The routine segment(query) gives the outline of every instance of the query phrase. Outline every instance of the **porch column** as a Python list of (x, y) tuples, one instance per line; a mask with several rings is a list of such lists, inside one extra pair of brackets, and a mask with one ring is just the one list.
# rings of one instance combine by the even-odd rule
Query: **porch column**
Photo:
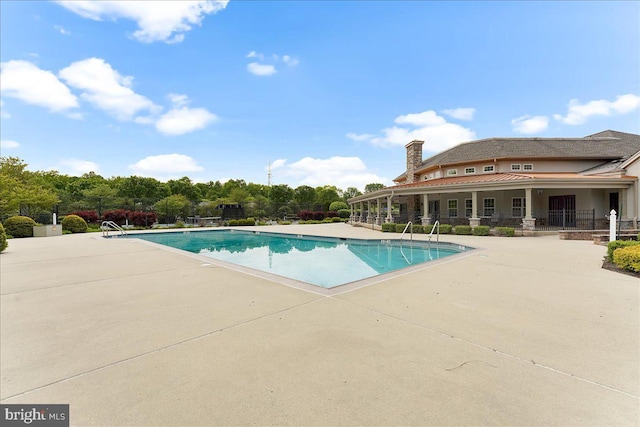
[(535, 224), (536, 220), (532, 215), (532, 188), (525, 188), (525, 217), (523, 220), (523, 231), (530, 232), (535, 231)]
[(392, 211), (392, 196), (388, 196), (387, 199), (387, 215), (385, 221), (386, 223), (390, 223), (393, 222)]
[(354, 222), (354, 204), (352, 203), (350, 203), (350, 221)]
[(469, 224), (471, 227), (475, 227), (480, 225), (480, 221), (481, 221), (478, 215), (478, 195), (477, 191), (472, 191), (471, 196), (472, 203), (472, 207), (471, 218), (469, 218)]
[(371, 202), (369, 199), (367, 202), (367, 214), (366, 221), (367, 223), (371, 223), (371, 217), (372, 219), (371, 210)]
[(431, 218), (429, 215), (428, 208), (429, 210), (429, 205), (428, 194), (424, 194), (423, 196), (422, 221), (422, 226), (426, 226), (431, 224)]
[(381, 200), (383, 200), (379, 198), (376, 200), (377, 202), (376, 216), (375, 223), (377, 225), (381, 225), (382, 220), (381, 211)]
[(359, 221), (357, 222), (363, 222), (364, 220), (364, 202), (360, 202), (360, 210)]

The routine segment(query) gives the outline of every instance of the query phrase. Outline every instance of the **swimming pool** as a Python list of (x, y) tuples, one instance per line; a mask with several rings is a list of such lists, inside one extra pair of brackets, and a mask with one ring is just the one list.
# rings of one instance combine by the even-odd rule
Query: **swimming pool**
[(453, 255), (473, 249), (457, 244), (391, 240), (369, 240), (323, 237), (240, 230), (215, 230), (213, 231), (192, 231), (139, 234), (130, 234), (126, 237), (141, 239), (198, 254), (203, 256), (308, 283), (325, 288), (331, 288)]

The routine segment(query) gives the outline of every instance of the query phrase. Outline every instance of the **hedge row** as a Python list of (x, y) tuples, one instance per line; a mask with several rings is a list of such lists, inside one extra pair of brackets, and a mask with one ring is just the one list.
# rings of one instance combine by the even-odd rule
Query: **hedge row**
[(254, 218), (249, 218), (245, 219), (241, 219), (235, 220), (237, 219), (229, 220), (228, 226), (252, 226), (256, 225), (256, 222)]
[[(157, 214), (154, 212), (149, 212), (133, 211), (121, 209), (109, 210), (103, 213), (102, 219), (106, 221), (112, 221), (119, 225), (124, 225), (128, 221), (132, 226), (141, 227), (150, 226), (157, 221)], [(98, 223), (100, 219), (96, 211), (76, 211), (69, 214), (70, 215), (75, 215), (83, 219), (87, 223)]]
[(613, 251), (613, 263), (618, 267), (627, 270), (635, 272), (640, 272), (640, 245), (630, 245), (632, 246), (621, 247)]
[[(486, 236), (490, 234), (490, 226), (480, 226), (472, 227), (468, 225), (459, 225), (454, 227), (449, 224), (439, 224), (439, 234), (448, 234), (453, 233), (457, 235), (467, 235)], [(401, 233), (405, 230), (406, 224), (383, 223), (381, 227), (382, 232), (394, 232)], [(501, 236), (513, 237), (515, 234), (515, 229), (511, 227), (498, 227), (494, 230), (496, 235)], [(431, 233), (433, 226), (431, 225), (424, 226), (420, 225), (413, 225), (413, 233), (421, 234), (419, 233), (427, 234)], [(407, 232), (411, 232), (411, 227), (408, 227)], [(438, 231), (437, 227), (434, 233)]]

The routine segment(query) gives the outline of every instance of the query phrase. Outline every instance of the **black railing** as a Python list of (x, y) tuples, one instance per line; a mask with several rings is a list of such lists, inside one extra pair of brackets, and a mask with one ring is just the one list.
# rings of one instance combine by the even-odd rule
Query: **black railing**
[(596, 229), (597, 222), (595, 216), (595, 209), (589, 210), (570, 210), (565, 209), (561, 210), (535, 211), (533, 217), (536, 219), (535, 230), (591, 230)]

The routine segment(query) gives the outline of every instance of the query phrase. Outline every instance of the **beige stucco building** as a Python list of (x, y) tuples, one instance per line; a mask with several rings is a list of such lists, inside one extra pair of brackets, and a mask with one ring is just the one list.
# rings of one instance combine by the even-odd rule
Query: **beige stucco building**
[(491, 138), (463, 143), (423, 160), (422, 155), (423, 141), (412, 141), (407, 144), (406, 171), (394, 179), (395, 185), (350, 199), (352, 224), (368, 224), (375, 228), (384, 222), (430, 224), (439, 219), (441, 223), (516, 227), (527, 231), (557, 229), (589, 229), (606, 228), (608, 214), (613, 209), (619, 214), (622, 228), (636, 228), (640, 210), (640, 191), (638, 180), (640, 173), (640, 135), (608, 130), (581, 138)]

